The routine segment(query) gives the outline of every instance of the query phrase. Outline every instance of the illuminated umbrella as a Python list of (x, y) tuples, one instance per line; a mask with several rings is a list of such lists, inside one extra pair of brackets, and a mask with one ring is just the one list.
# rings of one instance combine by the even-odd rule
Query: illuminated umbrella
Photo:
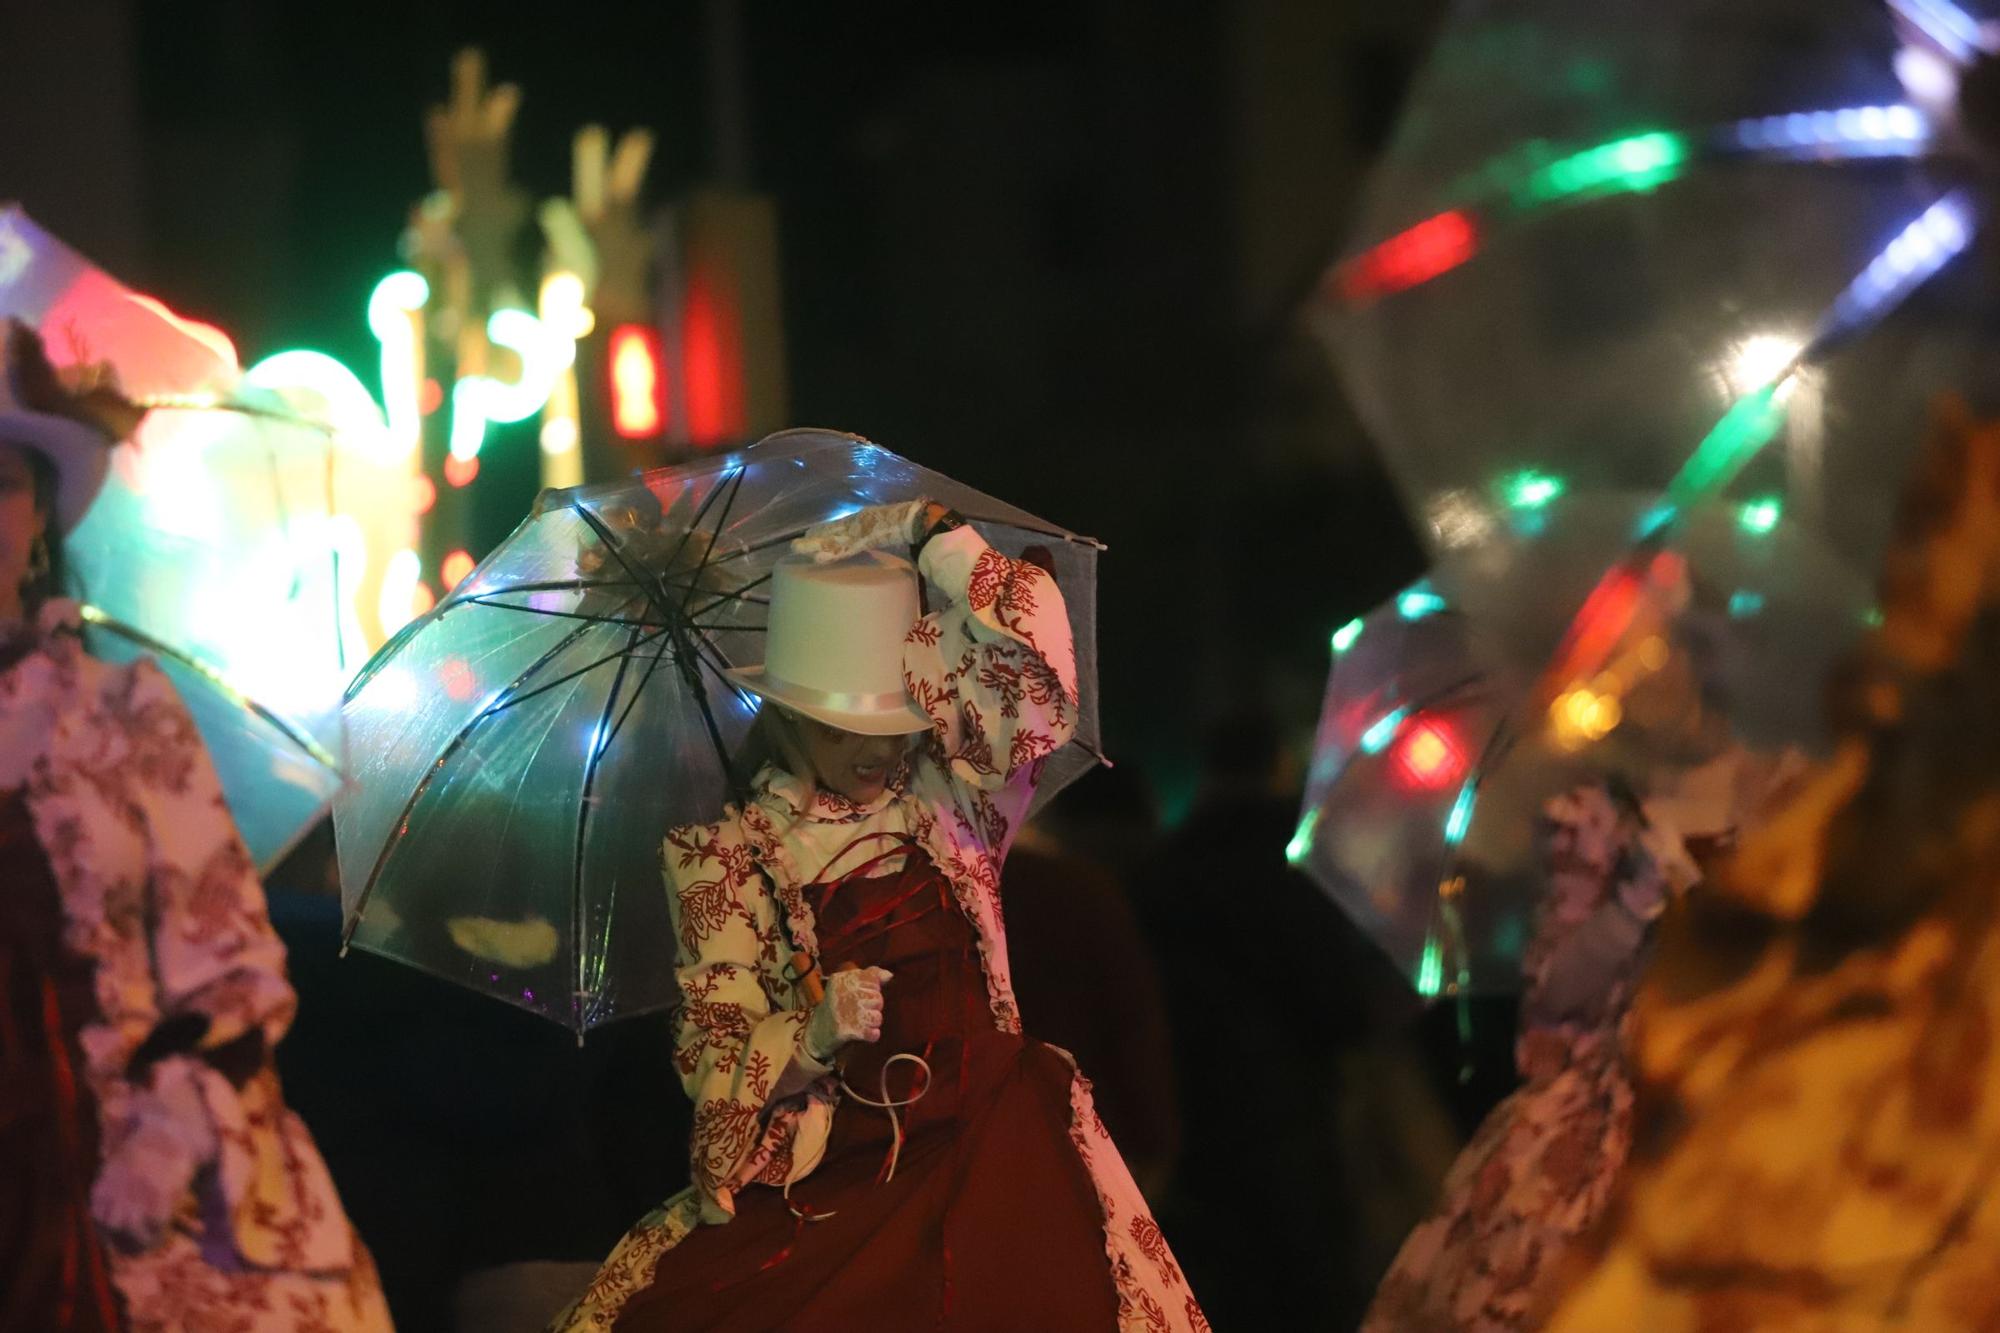
[(1501, 529), (1442, 560), (1429, 577), (1338, 632), (1303, 815), (1289, 852), (1391, 956), (1424, 995), (1514, 990), (1543, 882), (1530, 841), (1542, 801), (1577, 782), (1619, 771), (1639, 782), (1681, 742), (1697, 703), (1742, 742), (1763, 749), (1815, 743), (1820, 711), (1816, 680), (1866, 623), (1867, 586), (1811, 532), (1782, 518), (1774, 502), (1699, 506), (1675, 529), (1672, 542), (1629, 549), (1629, 532), (1652, 502), (1648, 497), (1568, 494), (1495, 518)]
[(1082, 695), (1077, 740), (1050, 758), (1037, 796), (1044, 801), (1096, 762), (1095, 544), (848, 434), (796, 429), (739, 452), (614, 483), (546, 493), (528, 518), (449, 597), (390, 641), (355, 679), (345, 706), (354, 782), (334, 806), (348, 941), (583, 1030), (675, 1003), (674, 944), (659, 872), (659, 847), (669, 827), (712, 820), (749, 777), (735, 761), (758, 704), (723, 677), (727, 667), (763, 660), (766, 590), (773, 567), (806, 528), (868, 505), (928, 497), (956, 508), (997, 548), (1018, 555), (1035, 546), (1047, 552), (1071, 612)]
[(1781, 497), (1790, 518), (1827, 535), (1868, 568), (1888, 528), (1886, 475), (1898, 475), (1933, 395), (1990, 354), (1986, 297), (1973, 264), (1958, 261), (1981, 223), (1982, 119), (1958, 107), (1959, 76), (1982, 57), (1986, 37), (1973, 16), (1945, 0), (1692, 0), (1666, 5), (1617, 0), (1518, 0), (1462, 6), (1417, 82), (1361, 212), (1358, 247), (1327, 272), (1315, 303), (1348, 386), (1407, 500), (1440, 550), (1457, 508), (1545, 478), (1581, 489), (1651, 492), (1680, 505), (1720, 492)]
[(14, 208), (0, 208), (0, 318), (16, 317), (36, 326), (57, 366), (110, 365), (123, 391), (151, 409), (132, 439), (114, 448), (108, 482), (87, 517), (67, 539), (66, 555), (85, 600), (93, 652), (115, 662), (150, 652), (174, 682), (202, 732), (237, 824), (257, 864), (267, 869), (325, 813), (340, 782), (338, 705), (342, 686), (359, 658), (358, 632), (343, 616), (341, 552), (351, 544), (328, 502), (332, 460), (328, 432), (272, 397), (242, 385), (234, 348), (221, 332), (184, 319), (116, 282)]

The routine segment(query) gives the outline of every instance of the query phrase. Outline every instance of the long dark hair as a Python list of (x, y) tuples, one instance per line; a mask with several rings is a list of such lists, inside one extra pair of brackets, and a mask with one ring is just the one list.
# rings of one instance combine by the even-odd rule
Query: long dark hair
[(47, 601), (67, 595), (67, 568), (63, 535), (58, 524), (56, 512), (57, 473), (53, 464), (38, 451), (27, 450), (33, 479), (35, 508), (45, 524), (43, 539), (48, 555), (46, 570), (22, 583), (21, 592), (24, 617), (31, 625)]

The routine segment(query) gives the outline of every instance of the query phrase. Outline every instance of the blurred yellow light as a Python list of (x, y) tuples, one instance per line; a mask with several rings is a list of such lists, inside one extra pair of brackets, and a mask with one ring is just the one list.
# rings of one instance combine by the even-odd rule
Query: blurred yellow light
[(1665, 639), (1656, 635), (1647, 638), (1639, 645), (1638, 654), (1641, 665), (1648, 671), (1656, 672), (1664, 668), (1669, 658), (1669, 650)]

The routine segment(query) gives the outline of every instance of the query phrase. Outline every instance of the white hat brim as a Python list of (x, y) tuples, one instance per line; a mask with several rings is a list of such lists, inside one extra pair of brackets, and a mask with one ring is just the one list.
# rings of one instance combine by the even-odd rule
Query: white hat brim
[(58, 529), (66, 534), (80, 523), (102, 487), (109, 472), (111, 444), (95, 429), (62, 416), (18, 409), (0, 410), (0, 444), (14, 444), (37, 452), (48, 460), (56, 473), (54, 516)]
[(932, 730), (933, 723), (911, 701), (896, 709), (859, 712), (831, 709), (788, 688), (781, 682), (768, 681), (762, 664), (725, 671), (727, 678), (745, 691), (811, 717), (827, 725), (857, 734), (874, 736), (905, 735)]

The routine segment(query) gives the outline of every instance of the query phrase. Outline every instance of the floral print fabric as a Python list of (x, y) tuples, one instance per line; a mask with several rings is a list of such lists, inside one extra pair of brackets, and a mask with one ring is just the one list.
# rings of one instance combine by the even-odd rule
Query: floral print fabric
[(1644, 952), (1635, 946), (1595, 980), (1588, 1003), (1555, 1011), (1542, 994), (1568, 945), (1622, 895), (1633, 898), (1631, 879), (1661, 876), (1654, 859), (1639, 843), (1637, 826), (1604, 788), (1589, 786), (1555, 798), (1545, 810), (1544, 832), (1549, 886), (1523, 967), (1528, 984), (1515, 1060), (1526, 1083), (1490, 1113), (1447, 1175), (1439, 1208), (1405, 1240), (1362, 1327), (1372, 1333), (1493, 1333), (1540, 1328), (1555, 1295), (1555, 1277), (1569, 1243), (1600, 1217), (1631, 1146), (1632, 1086), (1624, 1052), (1625, 1028)]
[(212, 1162), (177, 1199), (164, 1239), (140, 1250), (110, 1246), (113, 1279), (133, 1330), (378, 1330), (390, 1324), (368, 1254), (345, 1217), (332, 1182), (304, 1124), (286, 1108), (268, 1053), (290, 1024), (296, 1001), (285, 975), (283, 948), (269, 924), (259, 881), (227, 811), (213, 768), (185, 706), (160, 670), (148, 660), (115, 669), (84, 653), (73, 603), (45, 607), (40, 646), (0, 675), (0, 735), (35, 738), (23, 783), (35, 829), (61, 891), (66, 947), (92, 962), (99, 1017), (80, 1033), (85, 1078), (100, 1110), (102, 1163), (112, 1162), (146, 1129), (147, 1089), (132, 1081), (133, 1056), (164, 1022), (196, 1019), (197, 1055), (232, 1046), (265, 1052), (238, 1082), (200, 1058), (184, 1062), (215, 1149)]

